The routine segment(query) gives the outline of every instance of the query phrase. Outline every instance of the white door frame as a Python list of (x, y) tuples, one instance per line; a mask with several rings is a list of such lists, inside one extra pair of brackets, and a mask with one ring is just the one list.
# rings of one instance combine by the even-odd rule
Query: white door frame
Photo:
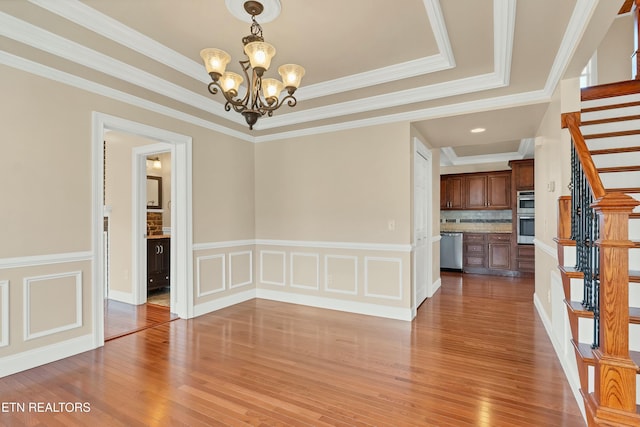
[[(128, 133), (169, 144), (172, 155), (172, 188), (175, 192), (172, 201), (172, 237), (171, 242), (172, 260), (175, 259), (175, 267), (171, 266), (171, 281), (175, 284), (175, 313), (182, 318), (192, 318), (193, 312), (192, 203), (192, 138), (188, 136), (98, 112), (92, 112), (92, 195), (93, 199), (92, 220), (92, 241), (93, 263), (92, 279), (93, 333), (94, 346), (98, 347), (104, 345), (104, 284), (103, 189), (103, 164), (104, 160), (103, 145), (105, 131), (110, 130)], [(134, 242), (141, 239), (142, 233), (138, 229)]]
[[(417, 315), (417, 308), (423, 301), (418, 301), (417, 290), (418, 285), (416, 276), (417, 268), (417, 262), (415, 249), (418, 244), (416, 233), (415, 216), (416, 202), (415, 187), (417, 155), (423, 157), (427, 162), (427, 167), (426, 176), (428, 181), (426, 187), (426, 194), (425, 199), (431, 208), (426, 210), (425, 215), (426, 231), (425, 229), (424, 243), (426, 254), (425, 259), (432, 260), (433, 243), (431, 238), (432, 234), (433, 212), (433, 185), (432, 178), (433, 176), (432, 153), (419, 138), (414, 137), (413, 142), (414, 144), (413, 187), (412, 191), (414, 203), (414, 207), (413, 244), (413, 256), (412, 303), (411, 307), (412, 319)], [(433, 263), (427, 262), (424, 272), (427, 283), (426, 297), (431, 297), (435, 291), (433, 288)]]

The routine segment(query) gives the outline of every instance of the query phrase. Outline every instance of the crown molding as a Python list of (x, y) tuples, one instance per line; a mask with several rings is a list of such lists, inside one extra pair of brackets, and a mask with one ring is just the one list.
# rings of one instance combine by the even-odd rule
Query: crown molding
[[(261, 130), (386, 108), (406, 104), (501, 87), (508, 83), (516, 7), (516, 0), (494, 0), (494, 64), (501, 64), (499, 69), (489, 74), (397, 92), (319, 108), (287, 113), (257, 124), (256, 129)], [(6, 36), (161, 94), (238, 123), (244, 123), (239, 115), (229, 115), (224, 109), (222, 104), (182, 88), (129, 65), (5, 14), (7, 21), (12, 21), (14, 31), (5, 30)], [(202, 66), (197, 72), (194, 66), (195, 62), (169, 49), (138, 32), (75, 0), (28, 0), (35, 4), (165, 64), (181, 63), (175, 69), (199, 80), (202, 76)], [(392, 66), (333, 81), (334, 86), (327, 82), (309, 87), (299, 92), (301, 99), (309, 99), (313, 96), (328, 95), (330, 91), (350, 90), (423, 73), (429, 69), (438, 70), (451, 67), (454, 61), (444, 21), (438, 0), (423, 0), (439, 49), (443, 50), (444, 54)]]
[[(431, 85), (424, 86), (386, 94), (305, 110), (289, 112), (276, 117), (272, 117), (267, 121), (259, 121), (254, 127), (258, 130), (265, 130), (295, 124), (375, 110), (458, 95), (503, 87), (509, 84), (513, 42), (515, 29), (516, 5), (516, 0), (494, 0), (494, 72)], [(425, 0), (425, 5), (430, 1), (434, 5), (437, 0)]]
[(477, 164), (488, 163), (507, 162), (513, 160), (520, 160), (525, 158), (529, 155), (533, 155), (533, 148), (535, 139), (531, 138), (525, 138), (520, 141), (519, 148), (517, 152), (498, 153), (482, 155), (466, 156), (458, 156), (454, 149), (451, 147), (444, 147), (440, 148), (441, 155), (440, 160), (440, 166), (455, 166)]
[[(405, 121), (415, 121), (485, 111), (496, 108), (504, 108), (548, 102), (555, 87), (559, 81), (580, 38), (597, 3), (597, 0), (578, 0), (549, 75), (544, 89), (522, 93), (417, 110), (409, 112), (393, 114), (366, 119), (354, 120), (336, 124), (312, 127), (294, 131), (282, 132), (264, 136), (255, 137), (250, 134), (236, 131), (152, 102), (25, 59), (0, 51), (0, 63), (50, 79), (98, 94), (170, 117), (246, 141), (260, 143), (390, 123)], [(77, 0), (28, 0), (53, 11), (52, 4), (72, 4), (81, 9), (85, 6)], [(494, 0), (494, 9), (502, 2), (507, 2), (511, 11), (508, 15), (515, 14), (515, 0)], [(128, 40), (140, 41), (126, 31), (122, 32)], [(506, 43), (512, 47), (512, 35), (510, 42), (507, 38), (503, 43), (495, 43), (496, 48)], [(425, 5), (440, 5), (436, 0), (425, 0)], [(503, 26), (502, 35), (506, 29), (512, 28), (511, 19)], [(87, 18), (83, 22), (95, 20), (95, 15)], [(153, 58), (159, 60), (165, 59), (161, 54)], [(167, 50), (164, 46), (157, 44), (163, 52)], [(505, 59), (500, 64), (509, 64), (510, 60)], [(512, 49), (504, 49), (510, 56)], [(504, 77), (508, 83), (508, 71)], [(146, 48), (140, 47), (142, 51), (149, 52)], [(105, 31), (108, 25), (99, 29)], [(90, 8), (91, 13), (99, 13)], [(498, 34), (494, 28), (494, 38)], [(68, 8), (63, 8), (67, 14)]]
[(272, 117), (267, 121), (258, 122), (254, 127), (259, 130), (264, 130), (296, 124), (359, 113), (425, 101), (497, 88), (505, 86), (503, 79), (494, 73), (480, 75), (416, 88), (408, 89), (390, 94), (385, 94), (304, 110), (296, 111), (278, 116)]
[[(139, 32), (88, 6), (78, 0), (27, 0), (32, 3), (116, 42), (154, 60), (171, 67), (188, 76), (208, 84), (209, 78), (202, 65), (170, 49)], [(440, 54), (370, 71), (301, 88), (297, 91), (299, 100), (314, 98), (402, 79), (414, 76), (436, 72), (453, 67), (455, 64), (444, 20), (438, 0), (424, 0), (426, 10), (439, 50)]]
[(578, 46), (581, 38), (586, 30), (591, 17), (595, 11), (599, 0), (577, 0), (575, 7), (557, 53), (546, 82), (544, 90), (551, 94), (560, 81), (568, 66), (569, 62)]
[[(308, 86), (304, 86), (296, 91), (296, 98), (300, 101), (321, 97), (352, 90), (364, 88), (403, 79), (431, 73), (452, 68), (453, 66), (443, 55), (439, 54), (389, 66), (341, 78), (331, 80)], [(394, 79), (389, 79), (391, 75)]]
[(143, 34), (77, 0), (27, 0), (32, 3), (55, 14), (124, 46), (206, 84), (210, 83), (210, 78), (202, 64), (192, 60)]
[(447, 105), (369, 118), (328, 125), (307, 128), (299, 130), (282, 132), (275, 134), (255, 137), (254, 142), (261, 143), (339, 131), (399, 122), (410, 122), (486, 111), (496, 109), (514, 107), (549, 102), (552, 97), (542, 90), (538, 90), (473, 101)]
[(254, 142), (254, 137), (243, 132), (236, 131), (200, 118), (182, 112), (129, 94), (79, 77), (0, 50), (0, 63), (35, 75), (71, 86), (112, 99), (172, 118), (249, 142)]
[(493, 10), (495, 27), (494, 28), (494, 72), (502, 77), (505, 85), (509, 84), (513, 50), (513, 44), (515, 31), (516, 9), (516, 0), (494, 0), (494, 6)]
[[(221, 116), (225, 113), (223, 105), (214, 101), (210, 98), (196, 93), (118, 60), (28, 23), (0, 11), (0, 35), (4, 36), (76, 63), (93, 69), (154, 92), (202, 110)], [(244, 119), (236, 115), (225, 115), (224, 117), (238, 123), (244, 124)]]

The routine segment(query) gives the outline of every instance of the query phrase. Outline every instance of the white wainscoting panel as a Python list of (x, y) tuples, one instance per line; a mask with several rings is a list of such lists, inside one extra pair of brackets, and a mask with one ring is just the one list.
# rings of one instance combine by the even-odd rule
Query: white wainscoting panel
[(346, 294), (353, 295), (357, 295), (358, 291), (358, 257), (354, 256), (336, 255), (325, 255), (324, 260), (324, 288), (326, 292)]
[[(291, 287), (307, 289), (313, 289), (318, 290), (320, 281), (319, 274), (320, 270), (319, 261), (319, 255), (316, 253), (310, 253), (290, 252), (290, 275)], [(296, 268), (302, 269), (296, 272)], [(302, 271), (308, 271), (308, 273), (302, 273)]]
[(260, 282), (266, 284), (281, 286), (285, 286), (286, 274), (286, 253), (281, 251), (260, 250), (260, 263), (259, 267), (260, 271)]
[[(382, 257), (364, 257), (364, 278), (365, 296), (393, 300), (402, 300), (402, 259), (398, 258)], [(381, 289), (388, 286), (391, 290), (390, 285), (395, 285), (394, 293), (384, 293)]]
[(196, 295), (198, 298), (224, 291), (226, 287), (225, 254), (215, 254), (217, 255), (198, 256), (196, 259)]
[[(24, 277), (23, 297), (24, 305), (23, 309), (24, 339), (25, 341), (54, 334), (64, 331), (77, 328), (82, 326), (82, 271), (69, 272), (29, 277)], [(32, 300), (31, 289), (47, 281), (53, 281), (52, 286), (62, 283), (58, 279), (71, 278), (73, 282), (75, 297), (74, 318), (71, 322), (35, 332), (31, 333), (32, 325), (32, 305), (39, 302)], [(52, 303), (40, 303), (47, 306), (48, 313), (63, 310), (67, 308), (60, 304)]]
[(0, 282), (0, 347), (8, 346), (9, 342), (9, 280), (4, 280)]
[[(229, 288), (235, 288), (248, 285), (253, 284), (253, 251), (250, 250), (244, 251), (229, 253)], [(234, 258), (238, 260), (235, 268), (233, 262)], [(242, 258), (246, 258), (244, 262), (242, 262)]]

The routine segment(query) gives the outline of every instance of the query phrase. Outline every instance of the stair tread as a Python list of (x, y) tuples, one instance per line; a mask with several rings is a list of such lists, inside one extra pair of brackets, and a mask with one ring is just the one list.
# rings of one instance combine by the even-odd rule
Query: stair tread
[[(584, 308), (581, 302), (577, 301), (572, 301), (565, 299), (564, 302), (569, 307), (570, 311), (579, 317), (586, 318), (593, 318), (593, 312), (588, 310)], [(629, 323), (634, 324), (640, 324), (640, 307), (629, 307)]]
[(633, 129), (635, 130), (630, 130), (610, 132), (583, 135), (585, 140), (603, 138), (622, 136), (627, 136), (636, 135), (640, 134), (640, 129)]
[(628, 121), (635, 120), (640, 120), (640, 115), (632, 115), (628, 116), (623, 116), (608, 118), (589, 120), (585, 121), (581, 121), (580, 126), (586, 126), (600, 124), (612, 123)]
[(611, 109), (627, 108), (628, 107), (640, 106), (640, 101), (636, 101), (632, 102), (627, 102), (623, 103), (611, 104), (595, 107), (590, 107), (581, 109), (581, 113), (587, 113)]
[(569, 308), (571, 312), (575, 314), (579, 317), (586, 318), (593, 318), (593, 312), (588, 310), (584, 308), (581, 302), (577, 301), (572, 301), (565, 299), (564, 302)]
[(630, 147), (625, 147), (611, 148), (594, 150), (590, 150), (590, 153), (592, 156), (595, 155), (613, 154), (631, 152), (636, 152), (640, 151), (640, 146), (634, 146)]
[(584, 277), (584, 273), (580, 271), (578, 271), (575, 267), (565, 266), (560, 266), (558, 267), (562, 274), (563, 274), (570, 278), (582, 279)]
[[(586, 343), (579, 343), (572, 339), (571, 342), (574, 347), (577, 351), (579, 353), (580, 357), (584, 363), (591, 366), (595, 366), (595, 358), (593, 354), (591, 345)], [(632, 360), (638, 368), (635, 372), (640, 373), (640, 352), (630, 350), (629, 355)]]
[(640, 171), (640, 165), (635, 165), (631, 166), (625, 166), (607, 167), (597, 168), (598, 173), (608, 173), (625, 172), (629, 172)]
[(629, 273), (629, 281), (632, 282), (636, 283), (640, 283), (640, 270), (630, 270)]
[(569, 239), (565, 239), (556, 237), (554, 240), (558, 245), (563, 246), (571, 246), (575, 247), (577, 245), (576, 244), (575, 240)]
[(606, 188), (605, 191), (610, 193), (614, 192), (623, 193), (640, 193), (640, 187), (622, 187), (618, 188)]

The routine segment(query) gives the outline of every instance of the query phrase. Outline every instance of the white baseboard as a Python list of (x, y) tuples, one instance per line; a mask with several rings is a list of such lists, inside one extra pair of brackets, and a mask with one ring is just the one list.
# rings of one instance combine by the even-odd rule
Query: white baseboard
[(571, 362), (576, 362), (566, 358), (568, 357), (575, 357), (571, 351), (569, 356), (563, 355), (563, 347), (558, 341), (553, 332), (551, 319), (546, 314), (537, 293), (534, 293), (533, 301), (537, 312), (543, 324), (552, 344), (570, 386), (583, 417), (586, 423), (586, 415), (583, 398), (580, 392), (580, 380), (569, 367)]
[(50, 345), (0, 358), (0, 378), (39, 366), (59, 360), (96, 348), (94, 345), (94, 336), (91, 334), (60, 342)]
[(194, 306), (194, 317), (195, 317), (209, 313), (240, 303), (256, 298), (256, 289), (249, 289), (245, 291), (220, 298), (204, 303), (199, 304)]
[(436, 293), (438, 289), (440, 289), (442, 283), (441, 278), (439, 278), (432, 284), (431, 289), (432, 290), (431, 295), (427, 295), (427, 297), (431, 297)]
[(136, 305), (133, 293), (129, 293), (121, 291), (113, 290), (109, 290), (108, 293), (108, 299), (109, 299), (129, 304)]
[(374, 316), (407, 321), (412, 321), (411, 308), (392, 307), (374, 304), (357, 302), (330, 298), (306, 295), (259, 288), (256, 291), (256, 297), (276, 301), (303, 305), (347, 312)]

